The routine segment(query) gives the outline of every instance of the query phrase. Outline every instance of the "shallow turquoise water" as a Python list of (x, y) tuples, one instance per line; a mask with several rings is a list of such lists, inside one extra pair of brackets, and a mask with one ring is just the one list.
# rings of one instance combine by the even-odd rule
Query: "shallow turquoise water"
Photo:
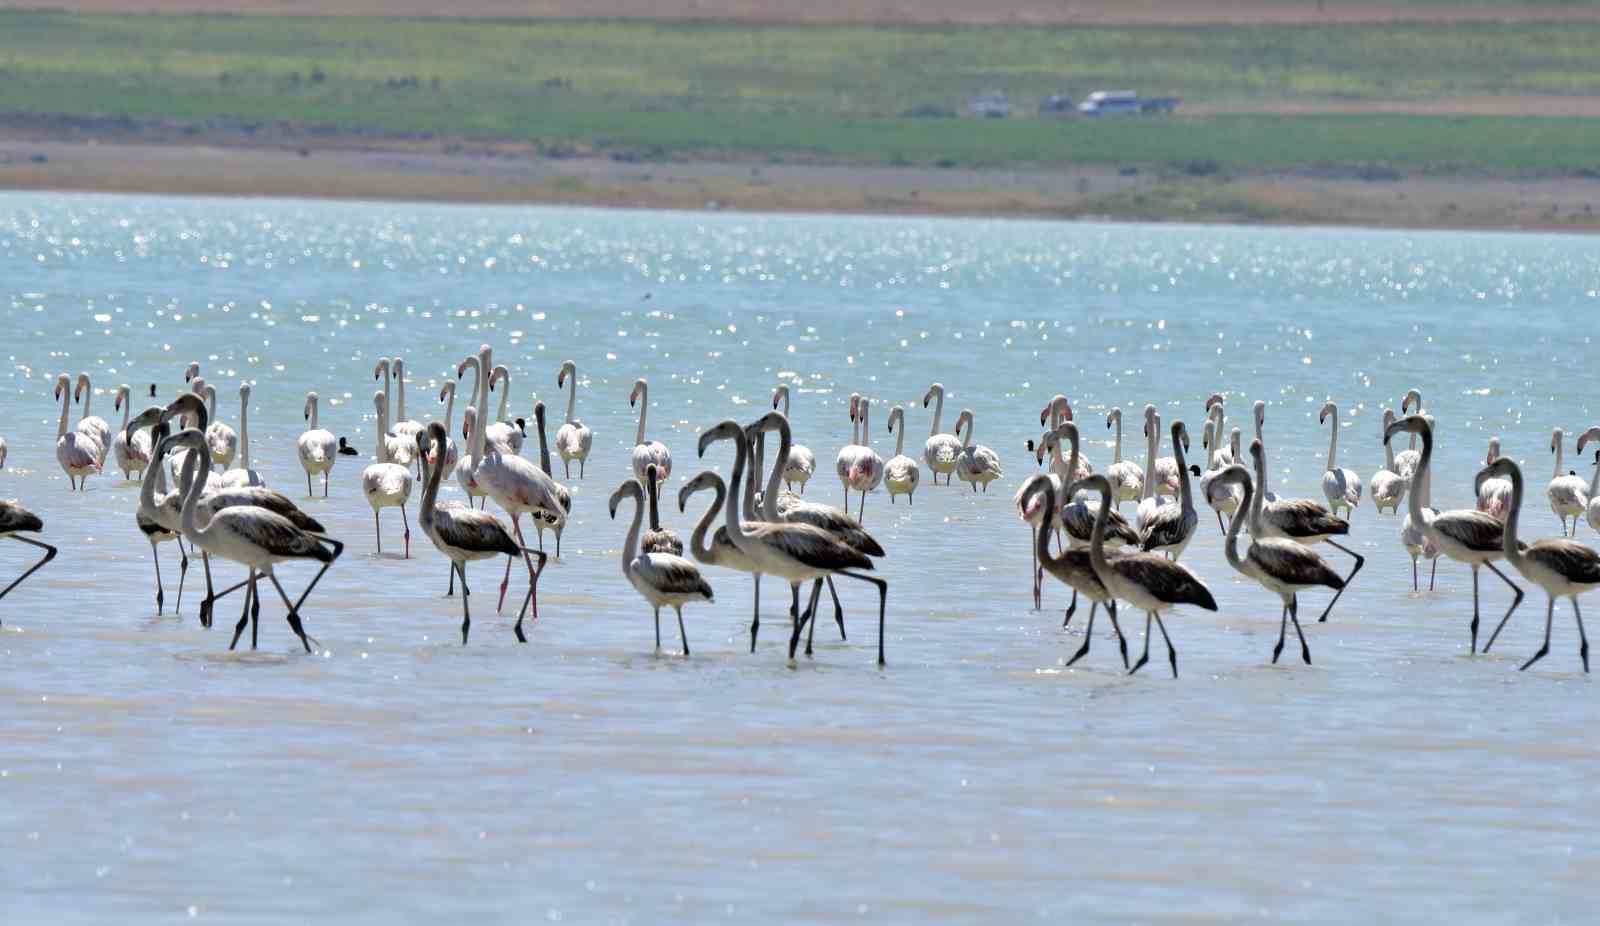
[[(1367, 478), (1381, 461), (1380, 410), (1417, 385), (1439, 422), (1435, 504), (1463, 507), (1491, 434), (1528, 467), (1527, 536), (1556, 532), (1542, 489), (1552, 470), (1548, 430), (1593, 424), (1591, 340), (1600, 266), (1592, 238), (719, 215), (0, 194), (0, 316), (5, 324), (0, 433), (11, 446), (0, 489), (42, 514), (62, 557), (0, 604), (0, 695), (8, 736), (0, 757), (0, 905), (6, 922), (516, 921), (1149, 921), (1226, 919), (1590, 922), (1600, 845), (1587, 814), (1600, 772), (1591, 688), (1564, 608), (1551, 657), (1525, 675), (1515, 668), (1537, 645), (1542, 594), (1531, 594), (1492, 657), (1467, 656), (1468, 571), (1442, 564), (1438, 592), (1413, 596), (1397, 518), (1359, 509), (1352, 542), (1369, 559), (1330, 623), (1308, 628), (1316, 666), (1267, 664), (1277, 628), (1275, 599), (1229, 572), (1209, 515), (1185, 559), (1214, 589), (1222, 610), (1170, 619), (1183, 676), (1122, 676), (1109, 638), (1072, 671), (1060, 667), (1082, 639), (1059, 631), (1062, 587), (1046, 586), (1046, 613), (1030, 612), (1028, 536), (1009, 500), (1032, 464), (1023, 446), (1052, 392), (1068, 394), (1104, 468), (1104, 412), (1151, 403), (1197, 428), (1206, 394), (1224, 390), (1236, 424), (1264, 398), (1275, 489), (1316, 498), (1328, 440), (1315, 415), (1327, 397), (1342, 405), (1341, 462)], [(237, 602), (220, 606), (217, 630), (198, 628), (191, 581), (181, 620), (170, 614), (177, 561), (164, 549), (169, 614), (155, 614), (149, 549), (132, 526), (137, 492), (108, 471), (73, 496), (54, 460), (53, 374), (90, 371), (104, 418), (116, 383), (174, 392), (190, 359), (221, 389), (223, 418), (236, 423), (238, 381), (254, 382), (253, 462), (275, 488), (303, 497), (293, 445), (307, 388), (324, 395), (323, 424), (370, 453), (373, 361), (399, 353), (411, 366), (410, 416), (425, 419), (459, 358), (486, 340), (512, 371), (515, 413), (542, 397), (559, 417), (558, 364), (574, 358), (584, 381), (577, 410), (598, 434), (562, 552), (541, 583), (542, 618), (523, 647), (488, 612), (493, 570), (477, 566), (473, 644), (460, 648), (444, 562), (417, 530), (413, 562), (375, 557), (356, 457), (339, 462), (330, 499), (304, 503), (350, 545), (305, 613), (324, 649), (306, 657), (269, 606), (257, 654), (225, 652)], [(628, 472), (630, 383), (642, 374), (652, 381), (651, 432), (675, 451), (674, 487), (696, 471), (695, 434), (724, 417), (754, 418), (781, 377), (795, 383), (794, 427), (822, 464), (808, 494), (838, 503), (828, 464), (848, 436), (847, 394), (874, 397), (873, 442), (887, 458), (887, 407), (905, 403), (915, 456), (930, 424), (919, 399), (931, 380), (947, 384), (946, 429), (966, 406), (1007, 470), (986, 496), (922, 483), (913, 508), (870, 497), (865, 521), (889, 550), (889, 668), (875, 668), (866, 589), (845, 587), (851, 640), (819, 632), (815, 659), (784, 660), (779, 598), (769, 586), (765, 642), (748, 655), (749, 579), (711, 570), (719, 601), (687, 612), (694, 658), (653, 654), (649, 613), (616, 571), (622, 526), (605, 517), (605, 497)], [(0, 545), (0, 574), (21, 568), (24, 547)], [(1508, 595), (1487, 577), (1485, 614), (1497, 617)], [(385, 513), (385, 551), (399, 549), (398, 523)]]

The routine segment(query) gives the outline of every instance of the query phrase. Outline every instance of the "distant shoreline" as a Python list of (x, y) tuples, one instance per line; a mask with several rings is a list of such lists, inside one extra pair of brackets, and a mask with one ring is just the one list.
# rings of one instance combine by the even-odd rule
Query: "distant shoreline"
[(234, 136), (156, 135), (114, 139), (0, 130), (0, 189), (508, 204), (556, 204), (627, 208), (1215, 223), (1254, 225), (1322, 225), (1409, 229), (1600, 232), (1600, 177), (1517, 178), (1389, 173), (1375, 179), (1345, 171), (1277, 171), (1197, 178), (1096, 166), (1000, 168), (903, 167), (723, 159), (685, 159), (641, 163), (596, 156), (552, 158), (522, 144), (327, 137), (255, 142)]

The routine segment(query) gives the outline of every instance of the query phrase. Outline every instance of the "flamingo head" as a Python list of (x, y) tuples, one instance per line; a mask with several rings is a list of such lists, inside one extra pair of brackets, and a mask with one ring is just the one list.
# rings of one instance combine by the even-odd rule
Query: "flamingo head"
[(575, 381), (576, 366), (574, 361), (569, 360), (564, 361), (558, 373), (558, 388), (563, 388), (566, 380), (569, 375), (573, 376)]
[(1550, 448), (1552, 453), (1558, 452), (1563, 440), (1564, 436), (1563, 432), (1561, 428), (1554, 428), (1552, 434)]
[(730, 419), (723, 421), (700, 435), (697, 447), (697, 455), (702, 458), (710, 445), (720, 440), (736, 440), (741, 438), (743, 432), (737, 422)]
[(1213, 393), (1206, 399), (1205, 408), (1208, 414), (1212, 412), (1213, 407), (1222, 405), (1225, 397), (1222, 393)]
[(128, 424), (124, 431), (124, 440), (131, 443), (132, 435), (143, 428), (156, 426), (162, 423), (164, 409), (160, 406), (150, 406), (129, 420)]
[(525, 419), (521, 417), (518, 417), (513, 420), (521, 434), (526, 438), (527, 432)]
[(1422, 398), (1420, 392), (1415, 389), (1409, 389), (1403, 398), (1401, 412), (1405, 414), (1409, 413), (1413, 404), (1415, 404), (1418, 410), (1421, 411)]
[[(192, 415), (197, 423), (196, 427), (202, 431), (207, 427), (209, 414), (201, 397), (191, 392), (181, 394), (163, 410), (159, 422), (164, 423), (179, 415)], [(181, 436), (182, 432), (178, 432), (174, 437)]]
[(1384, 439), (1385, 443), (1389, 443), (1396, 434), (1404, 432), (1421, 435), (1431, 438), (1431, 424), (1421, 415), (1410, 415), (1396, 421), (1385, 430)]
[(183, 380), (187, 383), (199, 375), (200, 367), (199, 362), (190, 362), (186, 368)]
[(1121, 419), (1121, 412), (1120, 408), (1113, 408), (1106, 418), (1106, 425), (1108, 430), (1114, 427)]
[(385, 357), (379, 359), (374, 370), (374, 380), (381, 378), (389, 373), (391, 369), (392, 359)]
[(636, 380), (630, 393), (629, 402), (630, 408), (634, 407), (639, 398), (647, 390), (647, 382), (643, 378)]
[(628, 479), (621, 484), (611, 495), (608, 502), (608, 508), (611, 518), (615, 520), (617, 509), (625, 498), (632, 498), (637, 504), (642, 498), (642, 488), (636, 480)]
[(1335, 402), (1329, 401), (1322, 408), (1319, 413), (1319, 424), (1325, 423), (1326, 419), (1329, 415), (1336, 415), (1337, 409)]
[(771, 407), (775, 410), (779, 408), (781, 399), (787, 392), (787, 386), (781, 385), (775, 388), (772, 398), (772, 403)]
[(1493, 437), (1489, 442), (1488, 449), (1485, 461), (1485, 466), (1492, 464), (1499, 458), (1501, 449), (1500, 441), (1498, 437)]
[(927, 408), (933, 399), (937, 396), (942, 396), (944, 392), (944, 388), (941, 384), (936, 382), (930, 386), (925, 395), (922, 403), (924, 408)]
[(311, 418), (313, 411), (316, 407), (318, 399), (318, 393), (314, 392), (309, 392), (305, 401), (303, 411), (303, 419), (309, 422)]

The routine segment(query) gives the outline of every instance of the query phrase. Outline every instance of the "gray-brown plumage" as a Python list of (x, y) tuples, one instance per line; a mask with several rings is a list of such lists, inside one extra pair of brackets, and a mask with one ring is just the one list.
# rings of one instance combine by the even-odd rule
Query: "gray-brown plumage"
[[(424, 468), (425, 480), (419, 519), (422, 529), (436, 548), (450, 560), (453, 574), (461, 578), (463, 621), (461, 627), (463, 646), (467, 643), (470, 627), (469, 591), (465, 571), (466, 563), (498, 556), (523, 557), (529, 568), (530, 588), (513, 631), (520, 642), (527, 642), (521, 625), (530, 607), (537, 621), (536, 591), (538, 578), (547, 560), (545, 553), (523, 549), (499, 518), (484, 511), (463, 507), (440, 507), (437, 500), (443, 469), (442, 453), (430, 467), (428, 461), (434, 446), (443, 446), (447, 436), (443, 423), (434, 422), (416, 436), (419, 461)], [(538, 567), (534, 566), (529, 557), (538, 557)]]
[[(1588, 646), (1578, 600), (1580, 594), (1600, 588), (1600, 554), (1586, 546), (1564, 538), (1539, 540), (1527, 545), (1520, 544), (1516, 537), (1520, 512), (1524, 495), (1524, 480), (1519, 468), (1511, 459), (1501, 458), (1494, 461), (1480, 473), (1479, 479), (1499, 477), (1509, 478), (1511, 485), (1511, 498), (1505, 521), (1502, 552), (1505, 558), (1519, 573), (1545, 590), (1548, 597), (1545, 632), (1542, 647), (1522, 665), (1523, 671), (1549, 653), (1555, 598), (1563, 596), (1570, 598), (1580, 639), (1580, 653), (1585, 673), (1589, 671)], [(1509, 617), (1508, 613), (1484, 647), (1487, 653)], [(1424, 459), (1428, 456), (1425, 442)]]
[[(1070, 667), (1089, 652), (1092, 639), (1094, 618), (1099, 605), (1105, 605), (1118, 638), (1125, 669), (1128, 665), (1126, 641), (1117, 622), (1115, 602), (1109, 591), (1094, 570), (1089, 551), (1085, 549), (1068, 549), (1055, 556), (1049, 553), (1049, 531), (1039, 530), (1034, 533), (1035, 554), (1041, 569), (1073, 589), (1075, 608), (1077, 593), (1083, 593), (1092, 603), (1083, 643), (1066, 665)], [(1042, 493), (1044, 510), (1054, 510), (1056, 505), (1055, 476), (1048, 474), (1040, 474), (1031, 478), (1024, 486), (1021, 494), (1025, 507), (1035, 493)], [(1066, 616), (1070, 621), (1070, 609)]]
[(648, 497), (649, 526), (644, 532), (641, 539), (641, 550), (647, 553), (666, 553), (681, 557), (684, 548), (682, 540), (674, 531), (662, 529), (660, 525), (658, 502), (657, 475), (654, 463), (647, 466), (647, 476), (645, 487)]
[[(630, 499), (635, 502), (635, 512), (621, 552), (621, 568), (625, 577), (651, 606), (655, 616), (656, 648), (660, 649), (659, 613), (663, 606), (671, 606), (677, 614), (684, 657), (690, 653), (682, 615), (682, 605), (697, 600), (713, 601), (713, 590), (694, 564), (675, 554), (638, 552), (638, 543), (645, 505), (644, 490), (636, 480), (628, 479), (614, 492), (609, 501), (610, 516), (615, 519), (617, 508), (623, 500)], [(647, 479), (654, 466), (646, 468)]]
[(0, 500), (0, 539), (7, 538), (44, 550), (46, 554), (0, 591), (1, 599), (56, 556), (57, 548), (44, 542), (21, 536), (22, 533), (37, 533), (43, 530), (43, 520), (14, 500)]
[(1191, 472), (1185, 461), (1185, 454), (1189, 440), (1184, 422), (1175, 419), (1170, 426), (1180, 491), (1179, 499), (1156, 509), (1141, 525), (1139, 544), (1142, 551), (1149, 552), (1164, 552), (1174, 560), (1179, 559), (1196, 532), (1198, 521), (1190, 478)]
[(560, 514), (543, 508), (531, 513), (541, 542), (544, 530), (552, 529), (556, 539), (556, 554), (558, 558), (567, 515), (571, 512), (572, 500), (569, 489), (554, 479), (551, 458), (546, 437), (546, 409), (543, 401), (536, 401), (534, 409), (541, 468), (549, 477), (553, 487), (552, 491), (561, 510)]
[(1281, 538), (1307, 545), (1323, 542), (1351, 557), (1355, 564), (1320, 616), (1318, 622), (1325, 622), (1345, 589), (1364, 565), (1364, 557), (1335, 541), (1331, 537), (1349, 534), (1349, 522), (1332, 514), (1325, 506), (1306, 499), (1272, 499), (1267, 492), (1266, 463), (1263, 443), (1258, 439), (1253, 441), (1250, 447), (1254, 468), (1254, 487), (1262, 496), (1259, 514), (1251, 517), (1251, 531), (1254, 538)]

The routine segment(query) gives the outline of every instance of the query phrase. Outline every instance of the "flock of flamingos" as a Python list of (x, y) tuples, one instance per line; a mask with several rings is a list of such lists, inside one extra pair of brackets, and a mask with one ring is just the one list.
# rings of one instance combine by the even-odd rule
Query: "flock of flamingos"
[[(1254, 438), (1242, 450), (1240, 428), (1227, 429), (1223, 395), (1207, 399), (1202, 436), (1204, 466), (1189, 461), (1190, 435), (1182, 420), (1170, 423), (1171, 456), (1159, 456), (1164, 432), (1155, 406), (1144, 408), (1145, 466), (1122, 458), (1122, 411), (1113, 408), (1106, 425), (1115, 432), (1114, 461), (1098, 474), (1083, 453), (1069, 400), (1058, 394), (1040, 413), (1041, 438), (1029, 446), (1044, 471), (1028, 478), (1014, 496), (1017, 513), (1032, 529), (1034, 607), (1046, 573), (1072, 589), (1069, 623), (1082, 596), (1092, 602), (1083, 641), (1068, 666), (1089, 653), (1096, 613), (1103, 606), (1116, 634), (1124, 667), (1136, 673), (1149, 659), (1152, 621), (1163, 637), (1174, 677), (1178, 660), (1162, 616), (1178, 605), (1218, 608), (1203, 579), (1178, 561), (1201, 527), (1200, 501), (1215, 511), (1229, 565), (1281, 599), (1280, 632), (1272, 657), (1277, 662), (1292, 622), (1305, 663), (1312, 661), (1298, 615), (1298, 593), (1323, 586), (1335, 592), (1319, 619), (1324, 622), (1364, 559), (1339, 542), (1364, 494), (1360, 476), (1338, 465), (1338, 408), (1328, 402), (1319, 417), (1331, 430), (1322, 501), (1280, 498), (1267, 487), (1263, 402), (1253, 405)], [(760, 576), (781, 578), (791, 589), (789, 658), (801, 644), (810, 655), (822, 587), (828, 586), (841, 636), (845, 629), (834, 578), (873, 584), (878, 594), (878, 664), (883, 665), (887, 582), (872, 573), (885, 550), (862, 526), (866, 496), (880, 487), (912, 504), (923, 467), (983, 491), (1002, 474), (998, 453), (973, 441), (973, 415), (963, 409), (951, 434), (941, 431), (945, 389), (935, 382), (922, 400), (933, 414), (921, 461), (905, 454), (905, 411), (896, 406), (887, 417), (896, 452), (887, 462), (869, 445), (870, 399), (851, 396), (852, 443), (838, 452), (834, 466), (846, 494), (843, 510), (802, 497), (816, 466), (814, 453), (791, 440), (786, 385), (775, 390), (771, 412), (748, 424), (727, 419), (699, 436), (698, 456), (720, 442), (732, 445), (730, 479), (707, 469), (686, 482), (677, 494), (680, 512), (701, 492), (711, 497), (687, 543), (659, 523), (658, 494), (674, 466), (668, 448), (647, 435), (648, 383), (640, 378), (629, 396), (639, 411), (630, 478), (609, 497), (610, 515), (633, 503), (620, 569), (653, 610), (659, 651), (661, 609), (676, 613), (683, 655), (690, 653), (681, 609), (714, 595), (700, 565), (752, 573), (756, 591), (750, 634), (753, 653), (759, 630)], [(181, 557), (179, 608), (191, 551), (201, 552), (207, 590), (198, 617), (209, 628), (216, 601), (243, 588), (244, 601), (230, 649), (248, 626), (255, 647), (264, 585), (282, 601), (293, 633), (311, 651), (300, 608), (345, 546), (251, 468), (247, 417), (251, 386), (243, 383), (237, 431), (217, 419), (215, 387), (204, 382), (196, 362), (184, 374), (190, 387), (171, 402), (133, 413), (128, 385), (115, 392), (121, 429), (90, 413), (90, 378), (59, 375), (54, 397), (61, 405), (55, 456), (76, 491), (111, 460), (127, 479), (141, 479), (137, 526), (153, 549), (158, 611), (164, 606), (159, 545), (175, 541)], [(451, 430), (457, 383), (443, 385), (444, 419), (425, 424), (406, 418), (404, 361), (384, 359), (376, 367), (377, 461), (361, 472), (380, 553), (382, 509), (400, 508), (406, 557), (410, 555), (409, 499), (421, 483), (418, 521), (425, 535), (450, 563), (450, 595), (460, 585), (463, 645), (471, 628), (467, 564), (506, 556), (497, 607), (503, 608), (514, 565), (526, 569), (529, 585), (512, 631), (524, 643), (523, 618), (537, 619), (537, 584), (548, 562), (542, 539), (551, 530), (558, 546), (573, 500), (552, 469), (543, 402), (534, 405), (538, 463), (521, 455), (527, 422), (507, 417), (509, 373), (486, 346), (459, 362), (457, 380), (473, 375), (459, 448)], [(1502, 560), (1548, 594), (1544, 642), (1522, 669), (1548, 654), (1556, 598), (1570, 597), (1586, 673), (1589, 653), (1577, 597), (1600, 585), (1600, 554), (1574, 540), (1580, 518), (1600, 532), (1600, 451), (1593, 482), (1563, 471), (1563, 431), (1552, 434), (1554, 473), (1546, 492), (1564, 536), (1527, 543), (1517, 539), (1525, 477), (1491, 440), (1486, 466), (1476, 474), (1477, 508), (1441, 511), (1428, 505), (1434, 428), (1415, 389), (1384, 414), (1385, 465), (1366, 486), (1377, 511), (1404, 512), (1400, 533), (1419, 585), (1418, 560), (1444, 556), (1470, 566), (1473, 576), (1472, 652), (1477, 653), (1480, 621), (1479, 571), (1486, 568), (1510, 587), (1515, 597), (1482, 648), (1487, 653), (1524, 595), (1497, 563)], [(297, 452), (312, 495), (319, 475), (324, 498), (338, 457), (358, 452), (318, 424), (318, 395), (307, 397)], [(568, 408), (554, 440), (564, 479), (582, 478), (594, 435), (574, 414), (578, 380), (570, 360), (557, 374)], [(43, 520), (14, 501), (0, 501), (0, 534), (45, 551), (44, 555), (0, 592), (0, 600), (56, 555), (56, 548), (29, 535), (43, 531)], [(1120, 601), (1145, 614), (1144, 650), (1131, 666), (1116, 608)], [(273, 570), (288, 561), (316, 561), (321, 569), (292, 602)], [(245, 567), (245, 579), (219, 591), (211, 580), (212, 557)], [(1317, 552), (1322, 545), (1351, 558), (1354, 566), (1343, 577)], [(439, 502), (440, 484), (453, 475), (469, 501)], [(524, 540), (522, 516), (538, 531), (536, 548)], [(1600, 436), (1597, 426), (1578, 437), (1577, 452)], [(485, 510), (491, 499), (510, 517), (510, 524)], [(497, 416), (490, 416), (491, 393), (502, 383)], [(1137, 503), (1132, 522), (1119, 512), (1124, 502)], [(852, 492), (861, 497), (854, 517), (848, 512)], [(769, 471), (765, 459), (769, 442), (777, 445)]]

